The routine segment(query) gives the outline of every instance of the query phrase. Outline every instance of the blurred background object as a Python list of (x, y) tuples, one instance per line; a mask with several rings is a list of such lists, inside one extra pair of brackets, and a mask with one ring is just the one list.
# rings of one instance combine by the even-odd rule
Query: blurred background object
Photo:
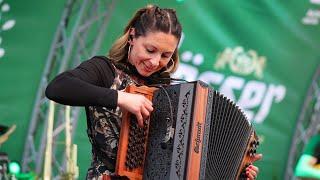
[(16, 129), (16, 125), (10, 126), (12, 127), (5, 126), (0, 124), (0, 148), (1, 146), (4, 142), (8, 140), (10, 134), (14, 132), (13, 131)]

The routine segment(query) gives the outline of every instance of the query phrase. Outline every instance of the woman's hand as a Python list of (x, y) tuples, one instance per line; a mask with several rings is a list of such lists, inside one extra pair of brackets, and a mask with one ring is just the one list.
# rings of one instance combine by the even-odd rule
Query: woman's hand
[[(254, 180), (256, 179), (259, 172), (259, 168), (253, 165), (249, 165), (246, 169), (247, 180)], [(254, 162), (261, 159), (262, 158), (262, 154), (256, 154), (253, 158), (253, 162)]]
[(143, 125), (143, 120), (148, 119), (150, 115), (151, 112), (153, 111), (152, 102), (142, 95), (137, 94), (133, 94), (120, 91), (118, 91), (118, 105), (119, 107), (128, 111), (135, 115), (137, 119), (137, 121), (140, 127), (144, 126)]

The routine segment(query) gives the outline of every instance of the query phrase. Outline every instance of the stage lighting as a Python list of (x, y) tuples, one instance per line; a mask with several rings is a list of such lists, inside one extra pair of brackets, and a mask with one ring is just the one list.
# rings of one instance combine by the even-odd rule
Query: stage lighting
[(9, 170), (10, 174), (12, 174), (16, 175), (20, 173), (21, 169), (20, 165), (18, 165), (20, 164), (14, 161), (13, 161), (9, 163)]

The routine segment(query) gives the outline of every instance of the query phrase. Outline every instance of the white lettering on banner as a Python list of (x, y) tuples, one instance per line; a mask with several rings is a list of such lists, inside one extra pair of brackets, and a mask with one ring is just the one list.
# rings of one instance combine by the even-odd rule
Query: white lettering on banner
[(320, 0), (310, 0), (310, 4), (311, 3), (309, 8), (305, 14), (305, 16), (301, 18), (302, 24), (306, 25), (310, 25), (315, 26), (319, 24), (320, 18), (320, 10), (318, 7), (316, 10), (312, 4), (316, 4), (318, 5), (320, 4)]
[[(224, 75), (223, 74), (215, 73), (217, 72), (208, 71), (206, 72), (201, 73), (198, 79), (208, 83), (209, 84), (220, 85), (224, 78)], [(197, 77), (193, 78), (196, 79), (196, 78)]]
[(320, 4), (320, 0), (310, 0), (311, 3), (316, 4)]
[(244, 79), (239, 77), (232, 76), (228, 76), (230, 77), (227, 77), (221, 86), (219, 90), (219, 91), (224, 93), (230, 100), (235, 101), (236, 101), (235, 94), (234, 96), (233, 90), (241, 90), (244, 84)]
[(175, 72), (174, 77), (177, 77), (183, 79), (187, 81), (193, 81), (197, 78), (198, 74), (198, 69), (196, 67), (181, 63), (180, 62), (178, 70)]
[[(181, 63), (177, 71), (173, 76), (177, 78), (182, 78), (188, 81), (193, 81), (198, 79), (203, 81), (215, 87), (220, 86), (219, 91), (225, 95), (229, 98), (235, 101), (243, 110), (247, 116), (249, 120), (258, 123), (262, 123), (266, 118), (270, 112), (273, 103), (277, 103), (281, 102), (284, 98), (286, 94), (286, 90), (285, 86), (281, 85), (268, 84), (265, 82), (253, 80), (246, 81), (244, 78), (236, 76), (226, 76), (222, 74), (216, 72), (210, 71), (206, 71), (199, 74), (199, 70), (194, 66), (185, 63)], [(236, 97), (235, 92), (240, 92), (238, 102)]]
[[(12, 19), (11, 19), (4, 21), (4, 23), (0, 25), (0, 31), (1, 33), (5, 31), (7, 31), (13, 28), (15, 24), (16, 21)], [(0, 7), (1, 5), (0, 10), (0, 19), (2, 19), (1, 17), (3, 17), (5, 13), (9, 12), (10, 8), (10, 7), (8, 3), (4, 3), (2, 2), (4, 1), (0, 0)], [(0, 60), (5, 54), (5, 49), (1, 47), (2, 39), (2, 34), (0, 34)]]
[(282, 85), (278, 85), (278, 86), (271, 84), (269, 86), (267, 91), (263, 102), (257, 114), (254, 119), (256, 123), (262, 123), (269, 113), (274, 99), (276, 103), (277, 103), (281, 102), (284, 98), (286, 93), (286, 88)]
[(266, 89), (266, 84), (258, 81), (256, 81), (252, 80), (254, 81), (249, 81), (244, 88), (242, 93), (239, 99), (238, 104), (245, 112), (248, 118), (249, 119), (253, 119), (254, 113), (254, 112), (249, 109), (252, 109), (259, 106), (262, 102)]

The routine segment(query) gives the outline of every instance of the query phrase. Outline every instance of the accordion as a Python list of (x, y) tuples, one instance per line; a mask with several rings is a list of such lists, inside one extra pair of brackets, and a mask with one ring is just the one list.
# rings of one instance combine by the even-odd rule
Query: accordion
[(146, 179), (171, 180), (190, 179), (194, 180), (198, 179), (202, 180), (223, 179), (246, 179), (245, 168), (252, 163), (252, 159), (259, 144), (258, 138), (252, 126), (238, 106), (230, 100), (201, 81), (177, 84), (164, 87), (160, 86), (156, 88), (140, 87), (130, 86), (126, 92), (141, 94), (152, 100), (154, 109), (149, 120), (144, 122), (144, 127), (139, 127), (134, 116), (129, 113), (125, 112), (123, 116), (118, 151), (116, 166), (116, 175), (125, 176), (131, 179)]

